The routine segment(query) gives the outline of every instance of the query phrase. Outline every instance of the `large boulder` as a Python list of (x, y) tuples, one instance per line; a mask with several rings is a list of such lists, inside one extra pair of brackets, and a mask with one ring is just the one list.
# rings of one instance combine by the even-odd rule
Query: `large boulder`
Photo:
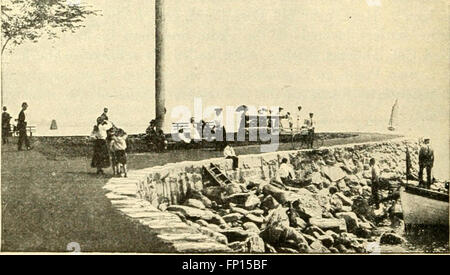
[(301, 190), (296, 194), (298, 199), (294, 201), (293, 204), (294, 209), (299, 213), (301, 218), (305, 219), (305, 220), (312, 217), (321, 217), (323, 212), (323, 210), (317, 199), (316, 199), (312, 193), (307, 190), (303, 189), (299, 189)]
[(249, 214), (249, 211), (245, 209), (239, 207), (238, 208), (235, 204), (231, 203), (229, 205), (232, 212), (241, 214), (245, 216), (245, 215)]
[(253, 236), (248, 237), (246, 241), (245, 242), (247, 250), (246, 252), (251, 253), (264, 253), (265, 251), (265, 244), (262, 238), (256, 235), (251, 235)]
[(238, 193), (242, 193), (244, 191), (242, 187), (237, 183), (233, 183), (227, 184), (225, 188), (225, 191), (227, 195), (232, 195)]
[(359, 227), (359, 223), (358, 218), (356, 214), (352, 212), (340, 212), (342, 213), (337, 213), (335, 214), (336, 218), (340, 219), (344, 219), (346, 223), (347, 227), (347, 229), (351, 232), (357, 228)]
[(211, 186), (204, 188), (202, 191), (204, 196), (205, 196), (212, 201), (215, 201), (219, 203), (222, 203), (224, 198), (225, 192), (224, 188), (219, 186)]
[(272, 185), (273, 184), (266, 184), (268, 185), (264, 185), (263, 190), (264, 195), (269, 196), (269, 195), (276, 199), (276, 201), (282, 204), (286, 203), (288, 200), (288, 196), (287, 191), (281, 189)]
[(195, 199), (188, 199), (185, 203), (186, 206), (188, 206), (200, 209), (206, 209), (205, 205), (199, 200)]
[(322, 172), (330, 181), (335, 182), (336, 182), (346, 177), (346, 173), (337, 165), (332, 165), (334, 166), (322, 166)]
[(167, 206), (167, 211), (176, 212), (181, 213), (184, 217), (194, 219), (202, 219), (208, 221), (213, 220), (215, 214), (208, 210), (204, 210), (188, 206), (176, 205), (172, 205), (168, 207)]
[(253, 214), (249, 214), (245, 216), (246, 219), (251, 222), (258, 224), (262, 224), (264, 222), (264, 218)]
[(225, 197), (224, 200), (227, 202), (232, 203), (243, 206), (246, 202), (248, 198), (253, 194), (250, 193), (236, 193)]
[(390, 232), (387, 232), (383, 234), (380, 239), (380, 244), (392, 244), (390, 245), (402, 244), (406, 242), (406, 240), (402, 237), (394, 233)]
[(251, 222), (247, 222), (243, 224), (243, 228), (248, 231), (253, 232), (257, 234), (261, 233), (260, 232), (259, 228), (258, 227), (255, 223)]
[(229, 214), (222, 216), (223, 220), (228, 223), (234, 222), (239, 220), (243, 218), (243, 215), (239, 213), (233, 213)]
[(309, 223), (318, 227), (324, 230), (328, 230), (328, 229), (339, 232), (346, 232), (347, 230), (346, 223), (344, 219), (323, 218), (311, 218), (310, 220), (309, 218)]
[(261, 208), (263, 208), (269, 210), (277, 208), (279, 205), (278, 201), (273, 197), (271, 195), (268, 195), (262, 200), (261, 204)]
[(334, 195), (338, 196), (341, 200), (344, 206), (351, 206), (353, 205), (353, 201), (342, 193), (340, 192), (335, 193)]
[(250, 210), (254, 209), (255, 208), (260, 205), (261, 201), (260, 200), (256, 195), (252, 194), (249, 196), (248, 196), (244, 204), (244, 208)]
[(238, 241), (245, 241), (249, 236), (256, 235), (254, 232), (250, 232), (242, 229), (236, 228), (231, 228), (227, 229), (220, 231), (220, 233), (226, 236), (228, 240), (229, 244), (230, 243)]

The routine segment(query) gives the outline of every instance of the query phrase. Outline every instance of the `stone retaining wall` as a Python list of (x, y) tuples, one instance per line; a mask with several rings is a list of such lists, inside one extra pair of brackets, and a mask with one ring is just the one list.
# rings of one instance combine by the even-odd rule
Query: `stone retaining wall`
[[(410, 150), (413, 164), (416, 168), (418, 160), (418, 146), (416, 142), (404, 139), (398, 139), (390, 141), (373, 143), (353, 144), (309, 150), (275, 152), (269, 153), (239, 156), (239, 167), (236, 171), (232, 169), (232, 159), (217, 158), (200, 161), (186, 161), (178, 163), (173, 163), (141, 170), (142, 175), (146, 177), (146, 181), (141, 184), (138, 189), (140, 197), (147, 200), (156, 207), (162, 202), (166, 201), (170, 204), (177, 204), (183, 201), (189, 188), (199, 190), (203, 189), (203, 180), (202, 167), (214, 163), (233, 180), (242, 182), (246, 179), (253, 178), (270, 179), (274, 177), (282, 158), (287, 158), (294, 167), (298, 177), (305, 178), (314, 173), (317, 168), (322, 174), (327, 170), (333, 173), (336, 166), (349, 170), (356, 175), (368, 170), (369, 160), (372, 157), (376, 159), (381, 169), (387, 172), (398, 171), (401, 175), (406, 169), (405, 155), (407, 145)], [(343, 173), (338, 172), (341, 176)]]
[[(357, 192), (362, 193), (367, 186), (366, 182), (370, 178), (368, 162), (372, 156), (376, 159), (381, 170), (388, 174), (392, 178), (400, 178), (406, 169), (405, 160), (406, 147), (410, 150), (413, 166), (417, 167), (417, 153), (418, 145), (415, 141), (404, 139), (397, 139), (384, 142), (345, 145), (311, 150), (289, 151), (239, 156), (239, 167), (236, 171), (232, 169), (232, 161), (221, 158), (210, 159), (202, 161), (186, 161), (129, 172), (128, 178), (112, 178), (104, 188), (110, 191), (107, 196), (115, 207), (132, 220), (136, 220), (149, 227), (158, 234), (158, 237), (177, 252), (231, 252), (226, 239), (212, 230), (186, 220), (184, 216), (177, 213), (189, 210), (175, 205), (184, 203), (190, 190), (204, 191), (204, 184), (206, 180), (202, 172), (203, 166), (213, 163), (220, 167), (233, 181), (244, 183), (252, 179), (257, 180), (269, 180), (274, 178), (281, 159), (287, 157), (295, 169), (298, 179), (311, 182), (315, 189), (329, 188), (331, 184), (336, 186), (343, 194)], [(207, 219), (224, 221), (221, 217), (207, 209), (197, 213), (189, 213), (189, 215), (208, 215)], [(345, 191), (341, 186), (350, 183), (344, 187), (350, 190)], [(171, 211), (165, 211), (168, 207), (172, 207)]]

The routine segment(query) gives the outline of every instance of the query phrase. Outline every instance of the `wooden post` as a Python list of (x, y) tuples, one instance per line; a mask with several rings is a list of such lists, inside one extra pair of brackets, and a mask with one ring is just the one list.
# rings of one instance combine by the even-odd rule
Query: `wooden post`
[(164, 73), (164, 19), (164, 0), (155, 0), (155, 63), (155, 104), (156, 126), (159, 129), (163, 129), (164, 125), (164, 119), (166, 111), (165, 106), (165, 96)]

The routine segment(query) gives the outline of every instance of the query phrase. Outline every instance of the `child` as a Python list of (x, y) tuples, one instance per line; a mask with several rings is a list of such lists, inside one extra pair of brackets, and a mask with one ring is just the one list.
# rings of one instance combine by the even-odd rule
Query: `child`
[(119, 129), (112, 135), (111, 139), (112, 138), (111, 146), (115, 159), (117, 163), (117, 174), (123, 177), (127, 177), (127, 156), (126, 152), (127, 144), (126, 145), (127, 134), (122, 130), (124, 129)]

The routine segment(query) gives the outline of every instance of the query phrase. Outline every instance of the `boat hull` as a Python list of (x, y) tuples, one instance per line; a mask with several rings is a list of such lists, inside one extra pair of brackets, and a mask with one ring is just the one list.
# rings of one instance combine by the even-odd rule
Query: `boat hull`
[(432, 225), (449, 226), (449, 207), (448, 194), (444, 194), (429, 190), (410, 186), (411, 187), (402, 188), (400, 195), (402, 206), (405, 225)]

